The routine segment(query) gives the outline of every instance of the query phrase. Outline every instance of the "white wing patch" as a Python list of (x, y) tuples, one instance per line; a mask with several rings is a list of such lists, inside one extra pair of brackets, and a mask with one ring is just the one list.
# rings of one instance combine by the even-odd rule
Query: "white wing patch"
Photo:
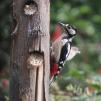
[(70, 54), (71, 46), (69, 42), (68, 44), (68, 48), (67, 46), (68, 52), (66, 55), (66, 58), (68, 58), (69, 52)]

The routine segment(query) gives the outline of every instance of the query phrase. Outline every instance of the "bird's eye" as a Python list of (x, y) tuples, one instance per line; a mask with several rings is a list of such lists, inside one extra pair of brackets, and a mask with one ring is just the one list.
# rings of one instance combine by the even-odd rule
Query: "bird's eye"
[(68, 29), (71, 29), (71, 26), (69, 24)]

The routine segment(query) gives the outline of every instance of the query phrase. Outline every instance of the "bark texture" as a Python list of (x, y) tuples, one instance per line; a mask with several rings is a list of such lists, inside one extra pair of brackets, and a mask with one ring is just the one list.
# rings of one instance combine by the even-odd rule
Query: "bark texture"
[[(49, 48), (49, 44), (50, 40), (49, 29), (49, 7), (50, 5), (49, 0), (34, 0), (37, 5), (37, 10), (35, 14), (30, 16), (24, 14), (24, 5), (26, 0), (13, 0), (13, 16), (14, 22), (13, 27), (14, 27), (12, 35), (13, 37), (12, 42), (11, 61), (11, 70), (10, 68), (11, 76), (11, 85), (10, 87), (11, 101), (49, 101), (49, 74), (50, 68), (49, 70), (50, 65), (48, 64), (50, 64), (49, 57), (50, 59), (49, 53), (50, 55)], [(43, 63), (39, 66), (29, 65), (28, 60), (31, 56), (35, 55), (38, 54), (42, 57)]]

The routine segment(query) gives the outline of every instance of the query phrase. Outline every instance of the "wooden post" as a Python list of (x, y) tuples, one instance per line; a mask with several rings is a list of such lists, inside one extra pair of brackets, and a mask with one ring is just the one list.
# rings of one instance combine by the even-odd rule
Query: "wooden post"
[(13, 0), (13, 18), (14, 20), (12, 36), (12, 42), (11, 61), (11, 66), (10, 70), (11, 78), (11, 84), (10, 89), (11, 101), (49, 101), (49, 82), (50, 62), (50, 53), (49, 49), (50, 45), (49, 25), (50, 15), (49, 16), (50, 5), (49, 0), (29, 0), (31, 2), (32, 2), (30, 6), (28, 5), (27, 4), (28, 0), (17, 0)]

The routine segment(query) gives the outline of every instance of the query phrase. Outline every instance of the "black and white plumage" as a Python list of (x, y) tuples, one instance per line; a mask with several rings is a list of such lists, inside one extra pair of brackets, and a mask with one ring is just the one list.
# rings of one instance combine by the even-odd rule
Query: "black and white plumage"
[(71, 41), (70, 43), (69, 41), (65, 43), (61, 50), (60, 56), (58, 64), (60, 65), (58, 66), (62, 68), (64, 64), (64, 62), (66, 59), (67, 58), (68, 58), (69, 53), (70, 55), (71, 45)]
[(58, 63), (60, 68), (62, 68), (64, 64), (64, 60), (65, 62), (68, 57), (70, 53), (72, 40), (77, 33), (76, 32), (76, 28), (75, 28), (72, 26), (68, 24), (60, 23), (59, 24), (63, 27), (64, 31), (64, 32), (66, 36), (64, 36), (62, 40), (61, 40), (64, 44), (61, 50), (59, 61)]
[[(52, 48), (51, 53), (51, 62), (50, 60), (51, 64), (51, 77), (52, 79), (57, 75), (59, 74), (61, 70), (64, 66), (65, 61), (68, 60), (72, 59), (74, 56), (78, 53), (76, 52), (73, 53), (77, 53), (74, 55), (72, 55), (72, 52), (74, 52), (70, 50), (74, 48), (71, 48), (72, 39), (73, 39), (76, 34), (76, 29), (70, 25), (68, 24), (58, 23), (62, 26), (60, 27), (63, 27), (64, 31), (64, 33), (56, 40), (52, 43), (51, 50)], [(68, 59), (69, 56), (70, 59)]]
[[(74, 37), (77, 33), (76, 32), (76, 28), (75, 28), (68, 24), (59, 23), (60, 26), (64, 29), (64, 33), (60, 34), (62, 35), (52, 43), (51, 48), (52, 49), (51, 53), (54, 57), (57, 63), (58, 62), (59, 62), (60, 57), (60, 53), (62, 55), (61, 50), (62, 48), (65, 44), (68, 45), (68, 52), (67, 52), (68, 54), (71, 47), (71, 43)], [(64, 54), (65, 54), (65, 53), (64, 52)], [(61, 56), (61, 57), (62, 57), (63, 56)]]

